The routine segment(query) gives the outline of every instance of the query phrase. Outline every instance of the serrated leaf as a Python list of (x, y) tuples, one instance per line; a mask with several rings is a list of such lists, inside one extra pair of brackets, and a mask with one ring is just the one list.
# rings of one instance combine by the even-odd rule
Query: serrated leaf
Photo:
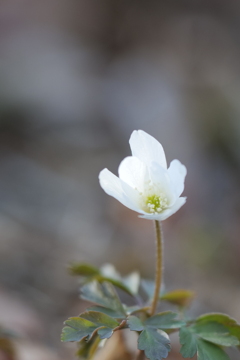
[(208, 349), (214, 349), (209, 353), (217, 353), (224, 354), (220, 356), (225, 356), (225, 352), (219, 352), (217, 345), (224, 346), (235, 346), (239, 344), (238, 339), (230, 334), (225, 326), (219, 323), (215, 322), (204, 322), (202, 323), (197, 323), (191, 326), (181, 328), (179, 333), (180, 337), (180, 342), (182, 346), (180, 352), (183, 357), (193, 357), (197, 351), (198, 353), (198, 359), (207, 360), (215, 360), (215, 358), (209, 357), (200, 354), (207, 354), (206, 346), (201, 350), (201, 344), (205, 345), (205, 343), (209, 344)]
[(180, 343), (182, 346), (180, 352), (184, 358), (190, 358), (194, 356), (196, 354), (197, 350), (197, 340), (195, 334), (191, 332), (189, 328), (185, 327), (182, 327), (180, 330), (179, 334), (180, 338)]
[(183, 289), (176, 289), (178, 290), (174, 290), (161, 295), (160, 298), (162, 300), (167, 301), (175, 305), (182, 306), (182, 307), (187, 306), (188, 306), (193, 299), (195, 295), (196, 294), (192, 291)]
[(199, 339), (198, 342), (198, 346), (197, 359), (200, 360), (230, 360), (229, 356), (219, 347), (206, 341)]
[(177, 314), (169, 311), (167, 312), (163, 312), (151, 317), (146, 320), (142, 320), (136, 316), (132, 315), (129, 316), (127, 322), (130, 330), (135, 331), (141, 331), (139, 338), (138, 347), (140, 350), (144, 350), (145, 354), (149, 359), (154, 360), (160, 360), (167, 357), (168, 353), (170, 350), (170, 341), (168, 335), (161, 328), (168, 329), (178, 328), (184, 324), (176, 319)]
[(148, 329), (143, 330), (140, 335), (138, 341), (138, 349), (143, 350), (144, 350), (146, 357), (151, 360), (160, 360), (167, 357), (170, 350), (170, 341), (168, 335), (163, 331), (150, 328), (146, 328)]
[(203, 323), (198, 323), (192, 327), (192, 331), (196, 333), (203, 339), (218, 345), (225, 346), (235, 346), (239, 345), (239, 341), (236, 337), (231, 335), (226, 327), (222, 324), (215, 322), (207, 322)]
[(234, 319), (225, 314), (219, 313), (210, 313), (202, 315), (196, 319), (196, 323), (216, 322), (217, 322), (226, 326), (231, 326), (237, 324), (237, 321)]
[(232, 336), (227, 334), (223, 334), (215, 333), (217, 334), (202, 333), (201, 336), (201, 338), (209, 342), (219, 345), (229, 347), (234, 346), (238, 346), (239, 344), (239, 343), (238, 339), (234, 336)]
[(90, 283), (83, 286), (81, 290), (82, 291), (81, 296), (81, 298), (92, 302), (102, 306), (109, 309), (113, 310), (117, 312), (123, 316), (125, 316), (125, 312), (123, 306), (120, 301), (118, 296), (114, 288), (111, 283), (105, 282), (99, 285), (99, 283), (95, 281)]
[(225, 326), (228, 330), (230, 334), (238, 338), (239, 342), (240, 340), (240, 324), (238, 324), (236, 320), (232, 318), (225, 314), (219, 313), (208, 313), (210, 314), (205, 314), (199, 317), (196, 321), (198, 323), (215, 322), (217, 322)]
[(130, 330), (135, 331), (142, 331), (144, 329), (144, 325), (141, 320), (137, 317), (133, 315), (132, 315), (128, 317), (127, 321), (128, 327), (129, 325)]
[(176, 329), (181, 327), (185, 325), (185, 322), (177, 320), (176, 318), (178, 314), (170, 311), (166, 311), (155, 315), (149, 318), (145, 321), (145, 325), (146, 325), (159, 329)]
[(65, 326), (66, 325), (63, 329), (61, 339), (63, 342), (74, 341), (79, 341), (87, 337), (92, 334), (92, 333), (96, 328), (95, 324), (87, 320), (83, 319), (79, 317), (73, 317), (64, 322)]
[(84, 263), (74, 263), (69, 266), (69, 270), (72, 275), (86, 276), (87, 277), (96, 275), (100, 274), (100, 270), (95, 267), (91, 265)]
[(79, 317), (71, 318), (65, 322), (65, 326), (63, 329), (62, 336), (61, 340), (65, 342), (70, 341), (80, 341), (84, 338), (88, 339), (92, 337), (93, 333), (97, 331), (101, 339), (105, 338), (109, 338), (113, 333), (113, 329), (117, 327), (119, 324), (116, 320), (103, 313), (92, 311), (87, 312), (83, 313)]

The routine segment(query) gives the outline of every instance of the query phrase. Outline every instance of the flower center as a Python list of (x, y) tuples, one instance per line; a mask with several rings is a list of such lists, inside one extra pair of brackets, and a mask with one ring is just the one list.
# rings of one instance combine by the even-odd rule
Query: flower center
[(165, 194), (161, 193), (158, 195), (152, 195), (147, 197), (146, 200), (146, 212), (152, 213), (155, 214), (161, 213), (163, 210), (167, 208), (168, 202), (167, 198), (166, 198)]

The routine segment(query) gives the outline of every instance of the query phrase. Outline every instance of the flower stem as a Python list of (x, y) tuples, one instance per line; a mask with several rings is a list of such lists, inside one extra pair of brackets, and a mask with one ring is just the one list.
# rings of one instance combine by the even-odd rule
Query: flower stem
[(150, 309), (150, 316), (153, 316), (156, 310), (159, 299), (159, 294), (161, 286), (162, 278), (162, 262), (163, 252), (162, 235), (161, 224), (159, 221), (155, 220), (156, 240), (156, 253), (157, 257), (156, 262), (156, 268), (155, 283), (155, 287), (154, 294), (152, 302)]

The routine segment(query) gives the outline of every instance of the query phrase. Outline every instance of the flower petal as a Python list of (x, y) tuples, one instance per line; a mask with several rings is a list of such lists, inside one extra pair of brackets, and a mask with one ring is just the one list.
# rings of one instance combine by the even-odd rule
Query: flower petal
[(145, 182), (149, 179), (148, 172), (146, 165), (136, 157), (130, 156), (131, 157), (126, 157), (120, 164), (118, 171), (119, 171), (119, 178), (122, 180), (134, 189), (136, 189), (141, 192), (144, 190), (144, 186)]
[(154, 188), (161, 192), (163, 192), (167, 197), (169, 206), (171, 206), (175, 203), (176, 199), (176, 193), (174, 188), (167, 170), (162, 167), (162, 166), (155, 162), (152, 162), (149, 167), (149, 174), (152, 184), (154, 184)]
[(159, 214), (149, 214), (139, 215), (139, 217), (147, 219), (154, 220), (162, 221), (166, 219), (175, 213), (184, 205), (186, 201), (186, 197), (181, 197), (177, 199), (173, 206), (165, 210)]
[(107, 169), (105, 168), (100, 172), (99, 177), (100, 184), (104, 191), (109, 195), (113, 197), (123, 204), (124, 205), (132, 210), (139, 212), (141, 212), (141, 210), (139, 211), (137, 206), (138, 200), (137, 193), (134, 189), (130, 188), (130, 186), (122, 181), (115, 175)]
[(141, 130), (136, 131), (135, 129), (131, 135), (129, 142), (131, 147), (132, 155), (137, 157), (148, 166), (151, 161), (155, 161), (156, 162), (164, 168), (166, 169), (167, 167), (166, 159), (164, 151), (162, 145), (153, 137), (145, 132)]
[(168, 170), (167, 171), (170, 177), (171, 181), (173, 185), (177, 196), (180, 196), (182, 193), (184, 189), (184, 183), (185, 177), (187, 173), (186, 167), (178, 160), (174, 159), (170, 164), (170, 166)]

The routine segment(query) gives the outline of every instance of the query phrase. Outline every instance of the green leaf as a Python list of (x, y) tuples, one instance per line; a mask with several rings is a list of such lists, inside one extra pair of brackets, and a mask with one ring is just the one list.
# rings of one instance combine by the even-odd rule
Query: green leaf
[(225, 326), (219, 323), (215, 322), (208, 322), (204, 323), (197, 323), (196, 325), (192, 326), (192, 330), (196, 333), (203, 339), (218, 345), (225, 346), (235, 346), (239, 345), (239, 341), (236, 337), (231, 335), (228, 330)]
[(70, 265), (69, 270), (72, 275), (84, 276), (87, 277), (96, 275), (100, 274), (100, 271), (95, 267), (85, 263), (74, 263)]
[(177, 320), (176, 318), (178, 314), (170, 311), (165, 311), (167, 312), (163, 312), (149, 318), (145, 321), (145, 325), (146, 325), (159, 329), (174, 329), (179, 328), (185, 325), (185, 322)]
[(219, 347), (206, 341), (199, 339), (198, 342), (198, 360), (230, 360), (229, 356)]
[(232, 318), (225, 314), (219, 313), (211, 313), (200, 316), (196, 321), (196, 322), (200, 324), (201, 324), (209, 322), (217, 322), (225, 326), (228, 330), (230, 334), (238, 338), (239, 342), (240, 340), (240, 324), (238, 324), (236, 320)]
[(163, 331), (150, 328), (146, 328), (148, 329), (143, 330), (140, 335), (138, 341), (138, 349), (143, 350), (144, 350), (146, 357), (150, 359), (151, 360), (160, 360), (167, 357), (170, 350), (170, 340), (167, 334)]
[(167, 333), (162, 330), (162, 328), (167, 330), (172, 329), (178, 328), (184, 325), (184, 323), (177, 320), (176, 319), (177, 314), (170, 311), (160, 313), (146, 320), (142, 320), (136, 316), (132, 315), (129, 316), (127, 322), (130, 330), (135, 331), (141, 332), (138, 343), (138, 347), (140, 350), (144, 350), (146, 356), (151, 360), (160, 360), (167, 357), (168, 353), (170, 350), (170, 341)]
[(95, 324), (87, 320), (83, 319), (79, 317), (72, 317), (67, 320), (64, 324), (66, 325), (63, 329), (61, 339), (63, 342), (74, 341), (79, 341), (91, 335), (96, 328)]
[(180, 352), (184, 358), (191, 358), (196, 354), (197, 350), (197, 340), (195, 335), (190, 330), (190, 328), (184, 327), (183, 326), (180, 330), (179, 334), (180, 338), (180, 343), (182, 346)]
[(165, 293), (160, 296), (161, 300), (167, 301), (175, 305), (177, 305), (183, 307), (188, 306), (191, 302), (193, 299), (195, 295), (195, 293), (189, 290), (182, 289), (178, 289)]
[(141, 320), (137, 317), (133, 315), (132, 315), (128, 317), (127, 323), (130, 329), (130, 330), (135, 331), (140, 331), (144, 330), (144, 325)]
[(97, 333), (98, 333), (98, 334), (101, 340), (102, 339), (107, 339), (111, 337), (113, 333), (113, 329), (105, 327), (101, 328), (100, 328)]
[(113, 310), (118, 313), (125, 317), (125, 313), (124, 309), (114, 288), (111, 283), (105, 282), (99, 285), (99, 283), (95, 281), (90, 283), (83, 286), (81, 290), (82, 291), (81, 298), (97, 304), (109, 309)]
[(61, 340), (65, 342), (70, 341), (81, 341), (84, 337), (87, 340), (91, 339), (92, 335), (97, 331), (101, 339), (108, 338), (112, 335), (113, 331), (119, 324), (116, 320), (112, 318), (105, 314), (99, 312), (93, 311), (87, 311), (89, 312), (81, 313), (80, 317), (76, 317), (68, 319), (65, 323), (66, 326), (63, 329)]
[(197, 323), (191, 326), (181, 328), (179, 333), (180, 337), (180, 342), (182, 346), (180, 352), (183, 357), (193, 357), (197, 351), (198, 355), (198, 360), (213, 360), (218, 359), (218, 357), (214, 357), (210, 354), (218, 354), (219, 352), (220, 359), (228, 359), (227, 355), (216, 345), (225, 346), (235, 346), (239, 344), (238, 339), (230, 334), (225, 326), (219, 323), (215, 322), (204, 322), (202, 323)]
[(230, 336), (227, 334), (217, 334), (219, 333), (214, 334), (202, 333), (201, 336), (201, 338), (215, 344), (228, 347), (234, 346), (238, 346), (239, 344), (239, 343), (238, 339), (234, 336)]

